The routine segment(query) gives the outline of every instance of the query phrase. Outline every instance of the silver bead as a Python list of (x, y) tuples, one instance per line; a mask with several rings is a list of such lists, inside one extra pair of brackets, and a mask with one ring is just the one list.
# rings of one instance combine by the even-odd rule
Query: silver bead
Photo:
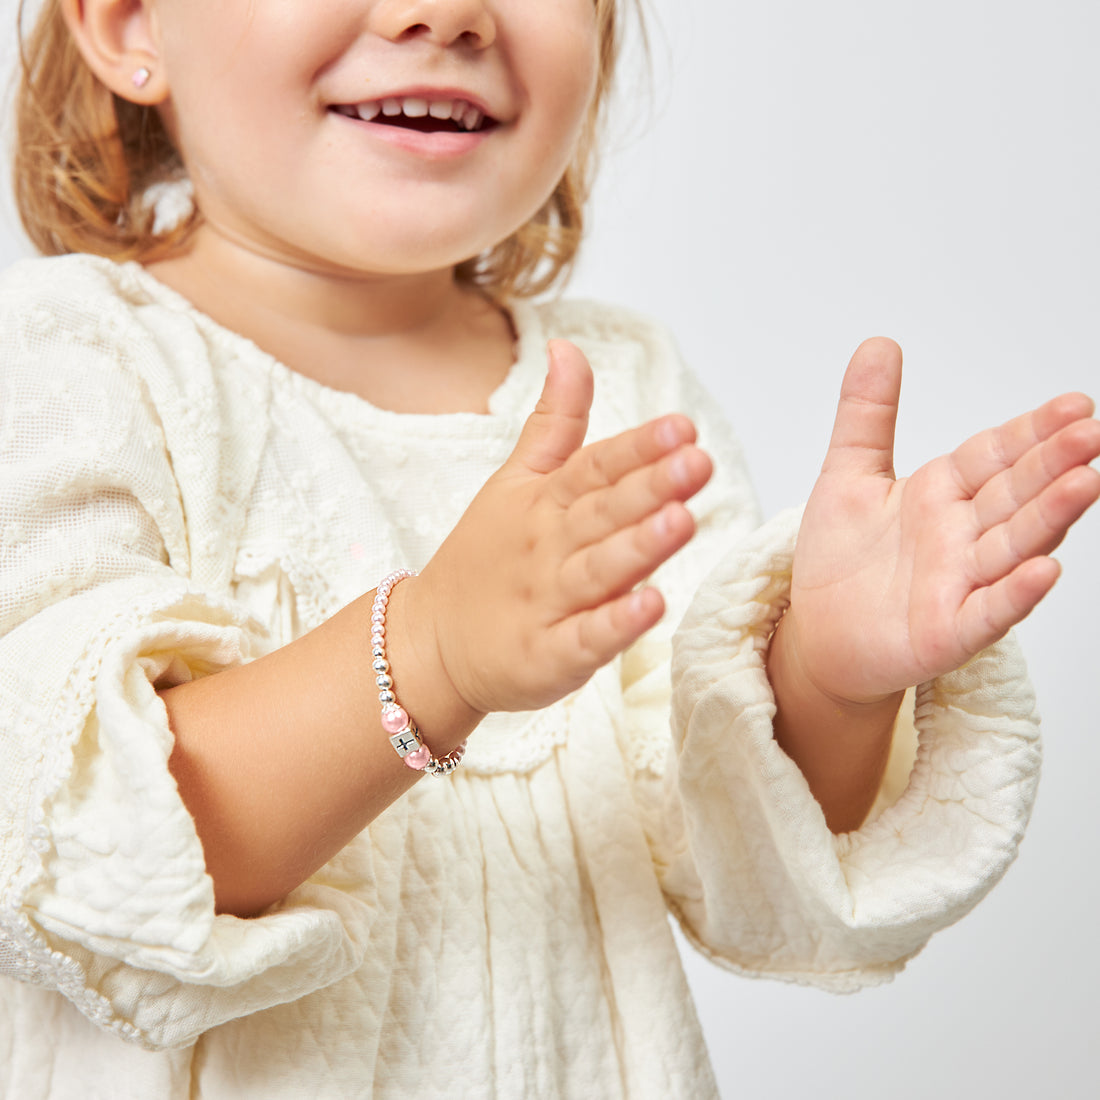
[(376, 655), (376, 659), (373, 661), (372, 668), (378, 673), (385, 673), (389, 671), (389, 664), (385, 659), (384, 655)]
[(385, 674), (381, 674), (376, 677), (376, 683), (379, 688), (384, 689), (392, 689), (393, 685), (393, 681), (391, 677)]
[(396, 703), (396, 697), (392, 690), (386, 690), (380, 691), (378, 696), (380, 703), (384, 704)]

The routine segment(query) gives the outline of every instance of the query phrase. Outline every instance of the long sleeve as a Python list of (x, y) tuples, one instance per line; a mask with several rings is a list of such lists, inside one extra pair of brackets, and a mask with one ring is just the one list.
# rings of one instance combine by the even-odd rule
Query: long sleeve
[(799, 514), (787, 513), (759, 530), (719, 565), (697, 594), (675, 638), (672, 670), (674, 756), (664, 778), (666, 845), (660, 855), (663, 887), (688, 936), (703, 952), (736, 969), (847, 991), (888, 979), (939, 930), (963, 916), (990, 890), (1014, 858), (1036, 793), (1040, 757), (1035, 702), (1018, 648), (1011, 638), (998, 642), (961, 669), (916, 689), (913, 719), (918, 736), (916, 757), (901, 795), (856, 832), (833, 837), (801, 774), (771, 738), (774, 701), (763, 666), (768, 640), (786, 604)]
[[(369, 912), (340, 892), (307, 886), (271, 915), (251, 922), (216, 916), (199, 840), (167, 766), (173, 743), (156, 687), (248, 661), (269, 644), (264, 631), (233, 599), (229, 586), (233, 533), (263, 429), (261, 416), (227, 424), (201, 341), (185, 324), (153, 334), (132, 322), (136, 306), (102, 295), (96, 311), (78, 306), (80, 294), (60, 295), (55, 309), (43, 305), (41, 286), (20, 294), (17, 268), (7, 281), (0, 342), (0, 974), (59, 990), (98, 1024), (149, 1046), (183, 1045), (216, 1023), (310, 992), (352, 971), (362, 959)], [(260, 387), (244, 407), (252, 413), (265, 399)]]
[[(800, 513), (788, 512), (761, 526), (746, 468), (730, 429), (658, 331), (649, 341), (661, 408), (680, 408), (697, 422), (702, 443), (715, 459), (715, 479), (693, 502), (698, 534), (655, 578), (670, 605), (666, 620), (623, 655), (621, 670), (622, 707), (635, 799), (664, 897), (695, 946), (718, 962), (743, 972), (805, 982), (840, 991), (888, 980), (940, 929), (960, 918), (994, 886), (1015, 856), (1033, 804), (1040, 764), (1039, 730), (1034, 697), (1018, 647), (1009, 636), (955, 672), (907, 694), (886, 779), (868, 823), (851, 835), (833, 836), (800, 771), (773, 740), (774, 698), (764, 669), (767, 644), (787, 601)], [(668, 739), (670, 679), (672, 745)]]
[[(1035, 751), (1028, 721), (1003, 734), (1003, 717), (1024, 695), (990, 692), (995, 677), (978, 662), (974, 690), (950, 677), (922, 691), (922, 757), (907, 775), (910, 790), (857, 835), (831, 838), (795, 769), (774, 750), (760, 649), (782, 605), (794, 523), (763, 529), (737, 444), (660, 329), (631, 314), (588, 303), (516, 304), (517, 362), (484, 414), (403, 417), (310, 382), (196, 312), (136, 266), (72, 256), (18, 267), (0, 281), (0, 976), (0, 1010), (0, 1047), (29, 1053), (6, 1069), (19, 1096), (151, 1095), (196, 1096), (298, 1097), (323, 1081), (334, 1094), (451, 1096), (454, 1067), (438, 1051), (461, 1048), (465, 1076), (485, 1095), (716, 1095), (667, 916), (670, 904), (699, 945), (735, 966), (827, 981), (883, 974), (940, 920), (972, 902), (1014, 841)], [(665, 621), (571, 697), (532, 715), (491, 715), (478, 730), (462, 768), (445, 782), (418, 784), (290, 897), (253, 921), (217, 916), (196, 833), (167, 768), (172, 739), (156, 688), (250, 660), (323, 620), (397, 565), (422, 566), (511, 446), (541, 387), (548, 337), (573, 338), (590, 356), (597, 378), (591, 437), (607, 436), (675, 408), (694, 418), (719, 474), (692, 503), (699, 533), (654, 579), (669, 603)], [(983, 696), (1001, 748), (966, 733)], [(987, 846), (970, 845), (971, 817), (1007, 822)], [(1018, 753), (1020, 784), (1003, 783), (1011, 753)], [(115, 1035), (161, 1052), (120, 1050)], [(920, 848), (922, 859), (896, 860), (898, 849)], [(670, 751), (670, 667), (675, 677)]]

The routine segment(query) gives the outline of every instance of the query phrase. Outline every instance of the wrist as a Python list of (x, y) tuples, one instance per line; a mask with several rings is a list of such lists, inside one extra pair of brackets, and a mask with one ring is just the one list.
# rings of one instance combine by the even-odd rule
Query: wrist
[(805, 657), (806, 648), (802, 639), (803, 625), (791, 608), (781, 616), (769, 642), (765, 661), (768, 678), (777, 694), (802, 699), (818, 708), (830, 710), (841, 716), (860, 717), (895, 710), (905, 692), (901, 691), (856, 697), (836, 691), (821, 677), (817, 674)]
[(392, 676), (399, 688), (401, 704), (419, 729), (425, 743), (438, 758), (456, 749), (486, 716), (468, 703), (456, 687), (440, 652), (431, 604), (420, 576), (411, 576), (394, 586), (389, 596), (386, 617), (386, 648)]
[(813, 795), (822, 807), (828, 827), (837, 834), (857, 828), (864, 820), (877, 794), (889, 755), (893, 729), (904, 692), (863, 700), (853, 700), (837, 695), (816, 682), (803, 665), (798, 639), (798, 625), (789, 613), (780, 622), (771, 639), (766, 666), (776, 705), (774, 729), (776, 743), (803, 773)]

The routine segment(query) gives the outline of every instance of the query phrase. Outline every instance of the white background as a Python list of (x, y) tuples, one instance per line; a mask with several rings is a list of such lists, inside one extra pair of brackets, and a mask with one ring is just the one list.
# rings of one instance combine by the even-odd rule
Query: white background
[[(1065, 389), (1100, 392), (1095, 320), (1100, 289), (1100, 159), (1096, 143), (1100, 105), (1100, 9), (1095, 0), (892, 0), (651, 1), (655, 89), (648, 99), (638, 67), (632, 67), (592, 213), (593, 232), (573, 290), (646, 309), (667, 322), (741, 434), (768, 514), (806, 497), (824, 451), (842, 369), (860, 338), (892, 334), (905, 348), (907, 369), (896, 464), (903, 473), (979, 430)], [(1066, 576), (1022, 629), (1048, 736), (1040, 799), (1021, 858), (1000, 887), (964, 922), (939, 936), (895, 984), (850, 998), (733, 977), (690, 955), (686, 960), (724, 1098), (1093, 1097), (1100, 1093), (1089, 1047), (1100, 1035), (1098, 947), (1100, 840), (1095, 805), (1100, 759), (1093, 692), (1099, 671), (1100, 517), (1084, 519), (1060, 553)], [(0, 264), (24, 251), (6, 196), (0, 214)], [(13, 0), (0, 0), (0, 40), (10, 59)]]

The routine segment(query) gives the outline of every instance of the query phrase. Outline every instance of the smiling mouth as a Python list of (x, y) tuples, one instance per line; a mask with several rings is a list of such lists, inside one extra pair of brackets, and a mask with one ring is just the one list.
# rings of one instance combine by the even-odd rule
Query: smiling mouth
[(352, 105), (339, 105), (332, 108), (336, 113), (360, 120), (422, 132), (467, 133), (484, 131), (496, 127), (497, 121), (463, 99), (431, 100), (420, 97), (388, 97)]

